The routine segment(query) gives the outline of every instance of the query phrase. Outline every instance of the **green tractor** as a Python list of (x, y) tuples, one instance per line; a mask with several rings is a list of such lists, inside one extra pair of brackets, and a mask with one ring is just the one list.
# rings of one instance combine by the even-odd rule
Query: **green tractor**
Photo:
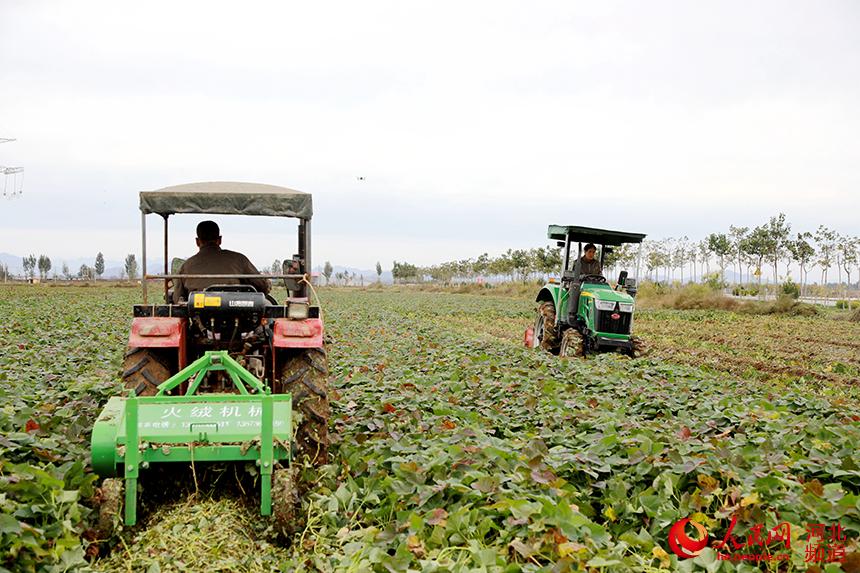
[[(327, 462), (329, 408), (324, 328), (319, 306), (310, 303), (312, 195), (284, 188), (250, 183), (216, 182), (181, 185), (140, 194), (143, 254), (142, 304), (133, 305), (128, 343), (123, 368), (124, 393), (110, 398), (93, 427), (91, 442), (92, 468), (102, 478), (99, 530), (110, 536), (122, 512), (126, 526), (136, 525), (138, 491), (142, 485), (162, 492), (173, 485), (161, 483), (146, 470), (160, 464), (187, 465), (196, 485), (195, 464), (231, 462), (256, 465), (259, 486), (261, 515), (273, 516), (283, 532), (290, 531), (297, 504), (295, 458), (301, 456), (318, 466)], [(168, 266), (168, 220), (171, 215), (186, 213), (290, 217), (298, 220), (297, 254), (284, 262), (283, 274), (241, 275), (181, 275), (185, 279), (204, 279), (216, 283), (175, 304), (169, 287), (180, 275), (172, 274)], [(147, 274), (146, 217), (149, 213), (161, 216), (164, 224), (163, 274)], [(283, 280), (289, 296), (281, 302), (245, 283), (260, 278)], [(163, 281), (163, 301), (150, 301), (149, 280)]]
[[(563, 357), (581, 357), (591, 352), (610, 351), (621, 352), (632, 357), (641, 356), (645, 350), (643, 341), (632, 334), (636, 280), (627, 276), (627, 271), (621, 271), (616, 284), (611, 286), (602, 274), (581, 274), (579, 261), (583, 254), (583, 244), (592, 243), (600, 247), (600, 269), (615, 246), (631, 243), (641, 243), (645, 234), (605, 230), (585, 227), (549, 225), (548, 238), (555, 241), (562, 250), (561, 282), (552, 279), (542, 287), (536, 298), (539, 304), (534, 326), (526, 332), (526, 345), (536, 348), (540, 348)], [(576, 257), (572, 257), (571, 248), (575, 242), (578, 246)]]

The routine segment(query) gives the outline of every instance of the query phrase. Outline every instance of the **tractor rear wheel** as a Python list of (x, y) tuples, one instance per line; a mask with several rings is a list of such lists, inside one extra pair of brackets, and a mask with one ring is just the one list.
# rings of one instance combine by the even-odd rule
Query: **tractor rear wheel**
[(564, 357), (583, 357), (585, 354), (585, 341), (583, 336), (579, 331), (574, 328), (569, 328), (563, 333), (559, 352), (559, 356)]
[(299, 504), (296, 486), (296, 477), (295, 466), (291, 465), (290, 467), (275, 469), (272, 475), (271, 497), (272, 501), (272, 515), (278, 532), (288, 537), (296, 532)]
[(130, 348), (126, 353), (124, 358), (122, 378), (126, 391), (134, 390), (136, 396), (151, 396), (156, 394), (158, 390), (158, 385), (167, 380), (171, 375), (170, 369), (163, 361), (155, 349), (145, 348)]
[(554, 304), (548, 300), (540, 304), (537, 311), (533, 342), (534, 347), (539, 347), (547, 351), (554, 353), (558, 348), (558, 344), (556, 328), (556, 310)]
[(295, 434), (295, 442), (298, 448), (299, 458), (307, 456), (316, 467), (327, 462), (327, 449), (329, 444), (328, 429), (328, 422), (330, 414), (329, 399), (327, 358), (324, 348), (301, 349), (300, 351), (287, 357), (280, 369), (277, 391), (281, 393), (291, 393), (292, 399), (293, 411), (298, 413), (300, 418)]

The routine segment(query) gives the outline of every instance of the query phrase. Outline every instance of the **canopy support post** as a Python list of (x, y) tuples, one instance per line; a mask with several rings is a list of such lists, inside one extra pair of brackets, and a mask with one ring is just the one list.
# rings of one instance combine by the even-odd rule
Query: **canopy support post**
[[(168, 220), (169, 214), (163, 214), (164, 222), (164, 275), (170, 274), (168, 272)], [(164, 279), (164, 298), (165, 304), (170, 304), (170, 301), (168, 299), (168, 279)]]
[[(304, 252), (305, 262), (305, 273), (308, 277), (308, 281), (310, 282), (312, 273), (311, 252), (311, 223), (310, 219), (305, 220)], [(303, 283), (304, 296), (309, 296), (308, 286)]]
[(563, 258), (562, 277), (564, 273), (569, 270), (570, 241), (569, 233), (565, 236), (565, 241), (563, 254)]
[(142, 244), (142, 279), (141, 279), (143, 299), (144, 304), (148, 304), (147, 281), (146, 277), (147, 273), (147, 265), (146, 242), (146, 213), (142, 211), (141, 216)]

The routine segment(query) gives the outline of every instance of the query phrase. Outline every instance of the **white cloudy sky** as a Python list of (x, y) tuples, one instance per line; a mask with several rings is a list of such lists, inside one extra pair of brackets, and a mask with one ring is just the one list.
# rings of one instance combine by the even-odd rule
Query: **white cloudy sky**
[[(0, 203), (0, 253), (46, 252), (56, 261), (102, 251), (111, 260), (139, 250), (138, 191), (193, 181), (240, 180), (284, 185), (315, 194), (315, 260), (369, 268), (379, 259), (387, 269), (393, 259), (424, 263), (543, 244), (547, 223), (582, 224), (645, 232), (654, 237), (686, 235), (697, 238), (732, 224), (756, 225), (782, 210), (797, 229), (813, 229), (822, 222), (845, 233), (860, 234), (860, 4), (852, 1), (571, 2), (150, 2), (144, 3), (0, 0), (0, 136), (19, 140), (0, 146), (0, 164), (25, 166), (24, 196)], [(246, 251), (257, 262), (291, 254), (293, 225), (271, 220), (223, 218), (225, 246)], [(176, 217), (173, 255), (189, 255), (194, 217)]]

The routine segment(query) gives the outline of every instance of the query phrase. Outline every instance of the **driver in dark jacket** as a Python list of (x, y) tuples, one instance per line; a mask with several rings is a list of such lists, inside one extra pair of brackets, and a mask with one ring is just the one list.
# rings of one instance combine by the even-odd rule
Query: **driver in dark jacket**
[(568, 316), (569, 323), (574, 324), (576, 320), (580, 297), (582, 277), (590, 275), (602, 276), (602, 269), (599, 260), (596, 259), (596, 247), (592, 242), (585, 245), (583, 256), (577, 260), (574, 266), (573, 280), (570, 284), (568, 312)]
[[(204, 221), (197, 225), (197, 235), (196, 242), (200, 252), (190, 257), (180, 268), (177, 274), (259, 274), (259, 272), (245, 255), (237, 252), (221, 249), (221, 238), (219, 226), (213, 221)], [(220, 279), (183, 278), (174, 281), (173, 298), (175, 304), (187, 298), (189, 292), (201, 291), (205, 288), (214, 284), (248, 284), (254, 287), (258, 292), (269, 293), (271, 286), (268, 280), (263, 278), (228, 279), (224, 278)]]
[(579, 277), (583, 275), (597, 275), (602, 276), (602, 269), (599, 260), (595, 259), (596, 251), (596, 247), (593, 243), (589, 243), (585, 246), (583, 255), (577, 262), (574, 269), (574, 275), (576, 280), (579, 280)]

